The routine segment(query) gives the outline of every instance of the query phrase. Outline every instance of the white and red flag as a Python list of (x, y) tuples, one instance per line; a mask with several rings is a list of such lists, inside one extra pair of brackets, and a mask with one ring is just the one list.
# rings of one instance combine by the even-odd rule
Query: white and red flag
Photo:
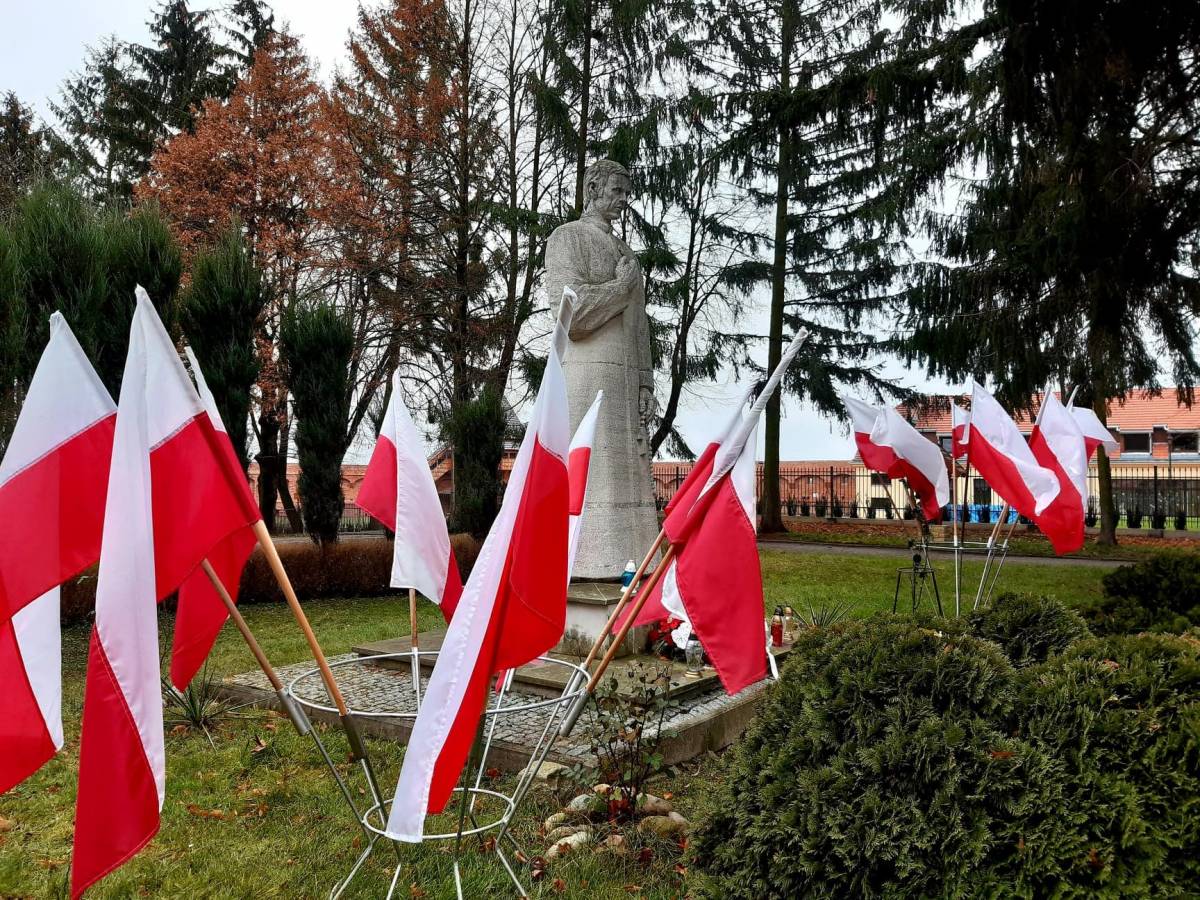
[(0, 794), (39, 770), (64, 744), (61, 710), (61, 655), (59, 585), (98, 560), (116, 408), (62, 316), (57, 312), (50, 318), (50, 339), (37, 366), (0, 468)]
[(891, 478), (903, 478), (919, 499), (925, 518), (931, 522), (940, 518), (942, 508), (949, 503), (950, 495), (948, 470), (940, 448), (922, 435), (891, 408), (876, 408), (852, 396), (843, 394), (841, 398), (851, 417), (859, 454), (868, 468), (883, 472)]
[(727, 693), (731, 695), (766, 677), (768, 664), (764, 638), (762, 577), (756, 538), (756, 429), (760, 415), (808, 335), (803, 329), (786, 348), (779, 363), (746, 415), (737, 414), (735, 423), (714, 453), (711, 472), (670, 537), (675, 556), (639, 614), (637, 623), (662, 618), (663, 612), (683, 622), (674, 636), (678, 644), (693, 632), (703, 646)]
[(568, 580), (572, 572), (581, 533), (585, 510), (590, 459), (594, 443), (599, 411), (603, 398), (603, 391), (598, 391), (597, 396), (577, 427), (570, 444), (568, 461), (569, 503)]
[(156, 602), (178, 588), (208, 554), (233, 533), (256, 520), (258, 511), (245, 508), (246, 492), (230, 479), (218, 434), (145, 292), (139, 288), (121, 390), (107, 493), (93, 629), (85, 690), (71, 884), (73, 898), (136, 854), (157, 832), (166, 783)]
[(958, 459), (966, 455), (969, 438), (970, 418), (970, 413), (957, 404), (952, 404), (952, 455), (954, 459)]
[[(170, 677), (176, 689), (184, 690), (204, 663), (228, 617), (227, 609), (204, 572), (196, 567), (180, 585), (175, 622)], [(197, 390), (214, 431), (217, 460), (226, 474), (228, 482), (239, 496), (244, 517), (255, 522), (260, 514), (224, 424), (195, 355), (189, 347), (185, 349), (196, 383)], [(248, 524), (236, 530), (209, 550), (206, 557), (231, 598), (236, 602), (243, 570), (257, 542), (252, 526)]]
[(450, 542), (445, 519), (420, 435), (403, 400), (403, 388), (398, 374), (392, 377), (392, 392), (375, 446), (357, 498), (357, 504), (395, 533), (390, 583), (392, 587), (414, 589), (439, 606), (447, 623), (451, 620), (462, 591), (462, 583)]
[(386, 830), (397, 841), (420, 842), (427, 813), (441, 813), (453, 793), (478, 728), (492, 674), (525, 664), (553, 647), (561, 639), (565, 624), (569, 534), (569, 496), (568, 459), (570, 436), (566, 390), (561, 363), (573, 308), (569, 288), (564, 294), (547, 363), (529, 423), (506, 488), (501, 508), (485, 541), (449, 625), (408, 744)]
[(1108, 454), (1119, 449), (1119, 443), (1108, 430), (1093, 410), (1085, 407), (1077, 407), (1072, 404), (1068, 407), (1084, 437), (1088, 461), (1093, 457), (1098, 447), (1103, 446)]
[(1059, 482), (1054, 472), (1040, 465), (1014, 422), (987, 390), (973, 380), (972, 389), (971, 422), (968, 441), (968, 461), (1000, 496), (1021, 515), (1032, 520), (1042, 513), (1059, 494)]
[(1082, 547), (1084, 542), (1084, 512), (1087, 500), (1087, 479), (1088, 459), (1084, 436), (1076, 420), (1053, 392), (1047, 390), (1029, 439), (1030, 449), (1039, 463), (1054, 473), (1058, 481), (1059, 492), (1048, 506), (1033, 520), (1050, 541), (1057, 554), (1074, 552)]

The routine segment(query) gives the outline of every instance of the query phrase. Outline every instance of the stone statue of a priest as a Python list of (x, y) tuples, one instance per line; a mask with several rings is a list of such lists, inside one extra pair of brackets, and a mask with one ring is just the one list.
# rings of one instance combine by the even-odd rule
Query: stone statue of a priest
[(575, 579), (617, 579), (630, 558), (638, 564), (658, 532), (647, 424), (656, 409), (649, 328), (642, 271), (633, 251), (612, 229), (628, 205), (632, 187), (628, 170), (611, 160), (595, 161), (585, 173), (585, 207), (581, 219), (561, 225), (549, 237), (546, 249), (546, 289), (556, 310), (565, 284), (578, 294), (564, 364), (572, 429), (578, 424), (600, 389), (604, 392), (589, 472), (586, 510), (574, 572)]

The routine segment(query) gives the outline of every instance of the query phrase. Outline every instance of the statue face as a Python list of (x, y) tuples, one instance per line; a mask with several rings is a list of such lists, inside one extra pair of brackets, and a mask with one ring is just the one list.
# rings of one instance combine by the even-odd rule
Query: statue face
[(615, 174), (609, 176), (602, 188), (598, 189), (591, 187), (591, 202), (589, 211), (598, 214), (608, 222), (612, 222), (619, 218), (628, 206), (629, 200), (632, 195), (632, 186), (630, 178), (622, 174)]

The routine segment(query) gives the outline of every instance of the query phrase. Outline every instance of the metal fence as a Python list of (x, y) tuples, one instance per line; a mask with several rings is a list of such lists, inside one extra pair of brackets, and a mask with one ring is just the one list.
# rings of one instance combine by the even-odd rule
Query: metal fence
[[(904, 483), (853, 465), (800, 466), (783, 465), (780, 470), (780, 502), (783, 515), (839, 519), (886, 519), (915, 517), (915, 509)], [(1200, 531), (1200, 464), (1178, 465), (1113, 466), (1112, 487), (1119, 528)], [(974, 469), (959, 468), (957, 485), (958, 521), (995, 523), (1004, 503)], [(659, 465), (655, 474), (655, 493), (660, 508), (666, 505), (691, 468), (681, 464), (673, 469)], [(1099, 477), (1094, 467), (1088, 474), (1089, 503), (1084, 522), (1090, 527), (1099, 524)], [(758, 497), (764, 492), (761, 465), (757, 477)], [(949, 506), (942, 513), (947, 522), (953, 511)]]
[[(383, 525), (355, 504), (347, 503), (344, 508), (339, 523), (339, 533), (355, 533), (377, 531), (383, 531)], [(274, 527), (272, 533), (279, 535), (304, 534), (304, 528), (294, 528), (290, 519), (284, 509), (280, 508), (275, 511)], [(296, 512), (299, 516), (299, 506)]]

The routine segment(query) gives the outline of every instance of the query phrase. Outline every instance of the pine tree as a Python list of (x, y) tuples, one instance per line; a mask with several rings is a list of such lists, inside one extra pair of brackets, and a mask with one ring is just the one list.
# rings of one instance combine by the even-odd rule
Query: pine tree
[(192, 10), (186, 0), (164, 0), (149, 24), (150, 33), (155, 40), (151, 45), (129, 45), (128, 54), (139, 69), (134, 82), (135, 98), (149, 121), (149, 126), (156, 140), (183, 131), (190, 132), (203, 101), (213, 97), (223, 99), (232, 91), (237, 76), (229, 64), (231, 52), (213, 37), (213, 12), (206, 10)]
[[(943, 116), (934, 126), (915, 129), (909, 142), (912, 160), (939, 158), (961, 170), (982, 169), (963, 185), (959, 213), (927, 217), (934, 258), (903, 296), (909, 308), (897, 344), (910, 359), (923, 361), (935, 375), (991, 377), (999, 398), (1021, 407), (1048, 382), (1081, 386), (1081, 398), (1103, 415), (1109, 403), (1136, 387), (1158, 387), (1160, 370), (1167, 370), (1188, 402), (1200, 371), (1195, 342), (1200, 296), (1194, 257), (1200, 234), (1200, 74), (1195, 63), (1200, 46), (1200, 10), (1193, 4), (1169, 4), (1152, 8), (1127, 0), (1042, 4), (1016, 0), (993, 0), (965, 24), (929, 11), (928, 29), (915, 37), (909, 55), (899, 55), (880, 67), (880, 82), (904, 85), (918, 55), (940, 60), (926, 77), (935, 90), (895, 92), (881, 99), (880, 114)], [(1103, 541), (1115, 542), (1115, 519), (1107, 459), (1099, 452)]]
[(240, 223), (234, 219), (216, 244), (199, 251), (192, 261), (189, 284), (181, 299), (180, 318), (184, 334), (196, 353), (232, 443), (244, 471), (248, 466), (247, 430), (251, 403), (251, 390), (258, 376), (260, 367), (255, 339), (260, 315), (266, 303), (267, 286), (243, 239)]
[[(813, 335), (784, 380), (783, 390), (828, 412), (842, 414), (835, 394), (840, 384), (862, 385), (875, 395), (901, 396), (903, 392), (879, 374), (874, 358), (881, 345), (871, 334), (903, 263), (902, 221), (906, 183), (894, 178), (895, 153), (890, 144), (872, 142), (871, 94), (861, 71), (880, 50), (882, 13), (879, 4), (865, 0), (828, 0), (807, 4), (791, 0), (751, 5), (709, 5), (705, 12), (710, 31), (684, 57), (700, 87), (690, 99), (694, 116), (704, 121), (720, 144), (720, 163), (771, 218), (769, 227), (751, 218), (742, 230), (749, 247), (770, 247), (771, 259), (748, 258), (728, 277), (743, 286), (770, 285), (767, 370), (774, 368), (781, 357), (785, 335), (806, 327)], [(778, 475), (782, 390), (766, 405), (762, 531), (782, 530)], [(723, 52), (713, 55), (708, 40), (714, 40)]]
[(349, 414), (351, 384), (348, 371), (353, 345), (353, 329), (331, 306), (294, 307), (285, 314), (281, 329), (281, 350), (286, 363), (288, 381), (294, 397), (297, 421), (296, 441), (301, 473), (298, 485), (305, 528), (314, 541), (320, 544), (336, 542), (344, 502), (341, 483), (341, 465), (346, 450), (345, 429)]
[(23, 104), (11, 90), (0, 99), (0, 217), (4, 216), (20, 196), (39, 180), (52, 175), (55, 164), (46, 130), (36, 126), (32, 110)]
[(82, 70), (64, 82), (59, 102), (50, 104), (60, 123), (63, 134), (55, 140), (57, 150), (68, 162), (70, 168), (92, 198), (100, 202), (127, 200), (132, 194), (133, 186), (146, 172), (156, 136), (153, 125), (140, 101), (136, 82), (136, 68), (125, 45), (110, 36), (98, 48), (90, 48)]

